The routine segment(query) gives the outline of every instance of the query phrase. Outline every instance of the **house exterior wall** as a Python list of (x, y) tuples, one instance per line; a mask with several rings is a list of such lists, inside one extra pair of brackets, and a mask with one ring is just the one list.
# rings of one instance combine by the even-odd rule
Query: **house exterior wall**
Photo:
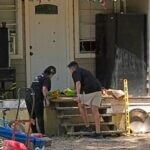
[[(77, 57), (73, 58), (83, 67), (89, 70), (94, 74), (95, 74), (95, 58), (75, 58)], [(16, 67), (18, 67), (18, 73), (17, 80), (18, 80), (17, 82), (21, 85), (25, 85), (25, 84), (24, 80), (26, 79), (26, 75), (24, 73), (25, 70), (26, 72), (25, 67), (25, 60), (22, 60), (19, 65), (18, 62), (19, 64), (18, 60), (16, 60), (15, 62), (14, 60), (14, 65), (15, 63)], [(113, 4), (111, 3), (107, 3), (106, 8), (105, 10), (103, 7), (99, 7), (99, 10), (96, 10), (96, 7), (95, 10), (96, 11), (99, 13), (109, 13), (113, 12), (113, 6), (112, 8)], [(82, 13), (83, 12), (87, 13), (89, 10), (87, 8), (87, 1), (85, 0), (80, 0), (80, 9), (82, 9)], [(84, 29), (83, 27), (84, 31), (79, 31), (82, 33), (79, 35), (83, 35), (86, 31), (86, 29), (89, 29), (87, 28)], [(78, 17), (82, 18), (83, 17), (83, 13)], [(19, 67), (23, 69), (21, 71), (19, 68)], [(95, 20), (93, 17), (92, 20)], [(93, 32), (95, 32), (94, 30)]]
[[(24, 37), (23, 43), (24, 41), (23, 48), (24, 48), (23, 59), (12, 59), (11, 62), (11, 66), (16, 68), (16, 75), (17, 87), (27, 86), (26, 85), (26, 81), (27, 83), (26, 76), (26, 63), (25, 38), (25, 29), (24, 27), (26, 23), (24, 21), (24, 15), (25, 11), (24, 4), (25, 3), (24, 1), (22, 2), (23, 8), (23, 15), (22, 13), (23, 19), (23, 39)], [(138, 0), (127, 0), (127, 11), (130, 12), (143, 13), (147, 13), (148, 11), (148, 4), (147, 6), (148, 0), (142, 0), (144, 1)], [(80, 65), (85, 68), (89, 70), (94, 74), (95, 74), (95, 58), (91, 57), (90, 58), (90, 54), (87, 58), (82, 57), (78, 58), (75, 54), (74, 58), (79, 64)], [(85, 0), (80, 0), (80, 8), (82, 13), (79, 14), (80, 22), (83, 18), (88, 20), (88, 16), (87, 18), (84, 18), (84, 13), (85, 14), (88, 14), (89, 9), (87, 6), (87, 1)], [(112, 2), (108, 2), (106, 6), (106, 9), (99, 7), (98, 9), (93, 7), (92, 10), (95, 14), (96, 11), (102, 13), (112, 13), (113, 11), (113, 6)], [(88, 28), (83, 28), (83, 27), (82, 24), (80, 24), (82, 27), (80, 28), (84, 30), (81, 31), (80, 29), (80, 35), (83, 36), (86, 31), (89, 32)], [(74, 51), (73, 53), (75, 53), (75, 48)], [(95, 32), (94, 30), (91, 32)], [(93, 17), (92, 20), (94, 21)], [(4, 2), (6, 2), (5, 0)]]
[(23, 36), (23, 58), (21, 59), (12, 59), (11, 62), (11, 66), (15, 68), (16, 70), (16, 78), (17, 88), (24, 87), (26, 87), (26, 59), (25, 44), (25, 19), (24, 21), (25, 17), (25, 12), (24, 3), (22, 0), (22, 20), (23, 26), (22, 30)]
[[(86, 0), (79, 0), (79, 37), (78, 41), (85, 40), (90, 40), (90, 38), (93, 40), (91, 41), (95, 40), (95, 15), (99, 13), (105, 14), (112, 13), (113, 11), (113, 2), (111, 1), (107, 1), (106, 6), (106, 8), (105, 8), (98, 3), (91, 3), (91, 8), (88, 1)], [(75, 45), (75, 61), (77, 61), (81, 67), (85, 68), (92, 72), (95, 76), (95, 55), (94, 58), (92, 53), (84, 53), (86, 54), (80, 53), (80, 45), (77, 49)], [(90, 19), (90, 8), (91, 10), (91, 22)], [(79, 52), (78, 55), (76, 55), (77, 51)], [(91, 25), (91, 32), (90, 29), (90, 23)], [(91, 37), (90, 36), (91, 33)], [(76, 29), (76, 26), (75, 27)], [(76, 34), (75, 35), (76, 37)]]
[[(127, 0), (127, 8), (126, 6), (127, 12), (131, 13), (148, 14), (148, 0), (142, 0), (144, 1), (138, 0)], [(88, 69), (89, 70), (94, 74), (95, 74), (95, 58), (92, 57), (92, 54), (91, 57), (87, 58), (77, 58), (75, 55), (75, 60), (83, 67)], [(79, 14), (80, 18), (80, 22), (81, 20), (83, 15), (82, 14), (84, 10), (87, 11), (89, 11), (87, 5), (87, 3), (82, 0), (81, 0), (79, 4), (81, 5), (80, 8), (82, 11), (81, 10), (81, 15)], [(105, 10), (101, 8), (99, 11), (102, 13), (109, 13), (113, 12), (113, 7), (112, 3), (107, 3), (106, 10)], [(81, 37), (84, 33), (85, 32), (90, 32), (86, 29), (88, 28), (82, 28), (85, 30), (81, 31), (80, 32)], [(94, 32), (96, 31), (91, 31)]]
[[(6, 22), (8, 29), (16, 30), (17, 26), (18, 26), (17, 21), (17, 11), (18, 11), (16, 7), (17, 7), (17, 1), (19, 0), (16, 0), (16, 2), (11, 0), (1, 0), (0, 3), (0, 12), (1, 10), (0, 19), (0, 25), (2, 21)], [(23, 35), (23, 58), (15, 59), (10, 53), (10, 66), (16, 69), (16, 76), (17, 88), (26, 86), (26, 70), (25, 63), (26, 65), (25, 58), (25, 38)], [(24, 19), (24, 3), (25, 2), (21, 1), (22, 8), (22, 12), (21, 16), (23, 25), (22, 32), (24, 36), (24, 24), (25, 26)], [(16, 46), (17, 51), (19, 50), (18, 47), (18, 40)], [(16, 9), (16, 11), (12, 10), (10, 9)], [(21, 40), (20, 38), (19, 40)]]
[(147, 14), (148, 10), (148, 0), (141, 0), (143, 1), (139, 0), (127, 0), (127, 12), (132, 12), (136, 13)]
[(26, 86), (26, 75), (25, 62), (25, 58), (21, 59), (23, 60), (12, 60), (12, 64), (11, 67), (14, 67), (16, 70), (16, 78), (17, 88), (24, 87)]

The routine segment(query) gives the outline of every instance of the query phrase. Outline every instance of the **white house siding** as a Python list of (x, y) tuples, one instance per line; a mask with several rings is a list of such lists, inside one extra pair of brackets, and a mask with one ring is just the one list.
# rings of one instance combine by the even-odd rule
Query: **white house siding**
[[(1, 23), (1, 22), (5, 21), (7, 23), (7, 27), (10, 29), (15, 29), (16, 27), (16, 17), (15, 13), (17, 12), (13, 11), (1, 11), (6, 9), (8, 9), (6, 10), (11, 9), (16, 9), (11, 7), (14, 7), (9, 5), (15, 5), (15, 1), (13, 0), (0, 0), (0, 25)], [(25, 61), (25, 48), (23, 54), (23, 59), (11, 59), (10, 62), (10, 66), (15, 68), (16, 70), (16, 77), (17, 87), (21, 87), (26, 85), (26, 75), (25, 71), (26, 73), (25, 64), (26, 64)], [(24, 8), (24, 6), (22, 0), (21, 3), (22, 1), (22, 6), (24, 12)], [(23, 47), (24, 45), (24, 41), (26, 40), (23, 40)], [(22, 30), (23, 34), (24, 29), (24, 27)], [(25, 13), (23, 12), (22, 16), (24, 16), (23, 14)], [(24, 20), (23, 18), (22, 21)]]
[(25, 13), (24, 8), (25, 10), (24, 6), (24, 2), (22, 2), (22, 10), (23, 8), (22, 13), (22, 18), (23, 26), (22, 30), (23, 36), (23, 59), (12, 59), (12, 67), (15, 67), (16, 69), (16, 79), (18, 89), (20, 87), (25, 87), (26, 85), (26, 61), (25, 57), (26, 59), (25, 44), (25, 16), (24, 11)]
[(136, 13), (147, 14), (148, 12), (148, 0), (127, 0), (127, 12), (132, 12)]
[[(80, 29), (80, 36), (83, 38), (89, 38), (89, 27), (90, 23), (89, 14), (89, 8), (88, 0), (80, 0), (79, 3), (79, 12), (80, 23), (79, 21)], [(11, 60), (11, 66), (16, 68), (16, 76), (17, 86), (20, 87), (25, 86), (26, 84), (26, 67), (25, 54), (25, 50), (24, 52), (23, 59), (15, 59)], [(148, 7), (148, 0), (127, 0), (127, 11), (130, 12), (143, 13), (147, 13)], [(113, 12), (113, 6), (112, 1), (107, 1), (106, 9), (105, 9), (99, 5), (96, 5), (92, 4), (92, 26), (94, 26), (95, 22), (95, 17), (94, 17), (96, 13), (109, 13)], [(75, 57), (75, 60), (83, 67), (88, 69), (93, 73), (95, 74), (95, 59), (91, 57), (85, 58), (79, 58)], [(0, 0), (0, 5), (4, 3), (7, 4), (7, 3), (10, 4), (12, 3), (12, 0)], [(92, 27), (92, 37), (95, 38), (95, 32), (94, 27)], [(5, 15), (7, 19), (7, 15), (5, 13)], [(0, 17), (0, 21), (1, 23), (1, 19)], [(86, 24), (86, 25), (84, 24), (85, 22)], [(150, 10), (149, 13), (150, 15)], [(23, 30), (24, 32), (24, 27)], [(24, 3), (23, 1), (22, 3)], [(22, 8), (24, 9), (24, 7)], [(24, 14), (24, 10), (23, 11)], [(12, 19), (13, 21), (13, 18)], [(24, 18), (23, 19), (24, 21)], [(25, 43), (25, 40), (24, 41)]]
[[(103, 13), (101, 14), (112, 13), (113, 11), (113, 5), (112, 1), (107, 1), (107, 4), (105, 9), (99, 2), (91, 2), (91, 7), (90, 4), (88, 1), (89, 0), (79, 0), (79, 27), (80, 33), (79, 31), (80, 35), (80, 39), (86, 40), (86, 39), (90, 40), (90, 38), (92, 38), (92, 40), (95, 40), (95, 19), (96, 14)], [(92, 30), (91, 33), (91, 37), (90, 36), (90, 25)], [(91, 8), (91, 12), (90, 10)], [(90, 16), (91, 14), (91, 18)]]
[(25, 62), (25, 58), (21, 59), (23, 60), (19, 60), (15, 59), (17, 60), (12, 60), (12, 65), (10, 65), (16, 69), (16, 78), (17, 88), (21, 87), (25, 87), (26, 85), (26, 75)]

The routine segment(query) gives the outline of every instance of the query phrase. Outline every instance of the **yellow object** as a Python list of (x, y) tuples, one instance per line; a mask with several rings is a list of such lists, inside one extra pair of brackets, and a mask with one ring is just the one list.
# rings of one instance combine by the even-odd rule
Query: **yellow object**
[(60, 96), (60, 90), (56, 90), (49, 93), (50, 98), (51, 97), (54, 98), (59, 98)]
[(126, 127), (127, 135), (130, 135), (130, 119), (129, 108), (129, 104), (128, 91), (128, 83), (127, 79), (124, 79), (124, 91), (125, 95), (124, 100), (125, 98), (125, 111), (126, 123)]

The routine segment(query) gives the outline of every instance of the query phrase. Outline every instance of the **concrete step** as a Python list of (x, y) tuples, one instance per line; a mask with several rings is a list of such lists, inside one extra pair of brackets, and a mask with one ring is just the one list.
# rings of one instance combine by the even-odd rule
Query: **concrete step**
[[(62, 103), (63, 103), (66, 102), (64, 103), (69, 102), (67, 103), (71, 102), (75, 101), (73, 99), (76, 97), (69, 97), (61, 96), (63, 97), (59, 97), (58, 99), (51, 99), (51, 102)], [(135, 97), (131, 96), (130, 95), (129, 100), (150, 100), (150, 96), (139, 96)], [(108, 97), (104, 96), (103, 98), (102, 96), (102, 100), (111, 100), (115, 98), (111, 97)]]
[[(68, 130), (75, 131), (82, 131), (82, 130), (85, 126), (85, 124), (84, 123), (70, 124), (65, 123), (61, 124), (61, 128), (62, 126), (63, 128), (67, 130), (65, 131), (70, 131)], [(101, 122), (100, 125), (100, 127), (102, 131), (115, 130), (116, 128), (115, 124), (112, 122)], [(93, 131), (95, 130), (95, 123), (90, 123), (90, 126)]]
[[(95, 133), (93, 132), (67, 132), (67, 135), (74, 136), (91, 136)], [(124, 130), (117, 130), (113, 131), (101, 131), (101, 134), (106, 136), (111, 135), (111, 136), (114, 135), (119, 135), (125, 132)]]
[[(75, 126), (76, 127), (85, 126), (85, 124), (84, 123), (72, 124), (66, 123), (62, 123), (61, 125), (62, 127), (66, 127)], [(101, 122), (100, 125), (114, 125), (114, 123), (112, 122)], [(96, 125), (95, 124), (94, 122), (92, 122), (88, 124), (92, 125)]]
[[(69, 97), (61, 96), (63, 97), (59, 97), (58, 99), (51, 99), (50, 101), (53, 103), (65, 103), (76, 102), (73, 100), (77, 97)], [(103, 97), (102, 100), (108, 99), (112, 99), (114, 98), (107, 97)]]
[[(79, 113), (79, 108), (77, 107), (55, 107), (56, 110), (61, 114), (67, 114), (65, 115), (69, 114), (71, 115), (74, 114), (79, 114), (80, 112)], [(106, 110), (112, 107), (109, 106), (101, 106), (99, 109), (99, 113), (101, 114), (105, 114), (109, 111)], [(92, 112), (90, 107), (86, 107), (87, 111), (87, 113), (90, 113), (91, 115)]]
[[(73, 101), (68, 102), (70, 103), (66, 102), (62, 102), (64, 103), (58, 102), (51, 102), (51, 107), (55, 108), (56, 107), (78, 107), (78, 106), (77, 102)], [(103, 103), (100, 105), (105, 107), (108, 106), (108, 108), (111, 108), (111, 104), (109, 103)]]
[[(60, 119), (67, 119), (75, 117), (81, 117), (81, 115), (79, 114), (74, 114), (72, 115), (58, 115), (57, 117)], [(115, 115), (116, 114), (110, 113), (106, 114), (100, 114), (100, 117), (111, 117)], [(92, 114), (88, 114), (88, 117), (93, 117)]]
[[(50, 100), (52, 108), (53, 107), (77, 107), (77, 102), (73, 100), (75, 97), (61, 97), (57, 99), (52, 99)], [(109, 103), (106, 104), (106, 102), (104, 105), (108, 105), (111, 106), (111, 104)], [(103, 103), (101, 104), (103, 105)]]
[[(55, 107), (56, 110), (60, 111), (67, 110), (71, 110), (69, 109), (73, 110), (80, 109), (77, 107)], [(104, 109), (111, 108), (111, 106), (106, 105), (100, 106), (99, 110), (100, 109)], [(86, 107), (86, 109), (90, 109), (90, 107)]]
[[(64, 123), (68, 123), (72, 124), (83, 123), (83, 122), (82, 118), (80, 114), (71, 114), (63, 115), (61, 114), (57, 116), (60, 120), (61, 118), (61, 122)], [(112, 116), (116, 114), (101, 114), (100, 117), (101, 122), (112, 122)], [(92, 114), (88, 114), (88, 118), (89, 122), (94, 122), (94, 119)]]
[[(85, 124), (84, 123), (80, 123), (72, 124), (63, 123), (62, 125), (61, 123), (60, 130), (64, 131), (64, 133), (66, 133), (70, 131), (75, 132), (79, 132), (83, 131), (84, 128), (85, 130)], [(101, 121), (100, 126), (101, 131), (111, 131), (116, 130), (116, 127), (114, 123), (112, 122), (106, 122), (108, 123), (104, 122), (102, 122)], [(90, 127), (92, 131), (95, 131), (95, 123), (91, 122), (93, 123), (90, 123)]]

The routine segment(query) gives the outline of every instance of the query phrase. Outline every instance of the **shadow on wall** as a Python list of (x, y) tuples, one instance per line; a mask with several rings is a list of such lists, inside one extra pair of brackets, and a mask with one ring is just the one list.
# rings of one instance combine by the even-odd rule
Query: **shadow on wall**
[[(125, 49), (120, 48), (118, 47), (116, 51), (115, 60), (115, 64), (111, 83), (112, 87), (116, 88), (123, 89), (123, 80), (121, 79), (128, 79), (129, 93), (135, 95), (146, 95), (146, 66), (145, 62), (134, 54), (129, 51)], [(140, 57), (143, 58), (143, 56)], [(129, 92), (132, 91), (131, 93)]]

